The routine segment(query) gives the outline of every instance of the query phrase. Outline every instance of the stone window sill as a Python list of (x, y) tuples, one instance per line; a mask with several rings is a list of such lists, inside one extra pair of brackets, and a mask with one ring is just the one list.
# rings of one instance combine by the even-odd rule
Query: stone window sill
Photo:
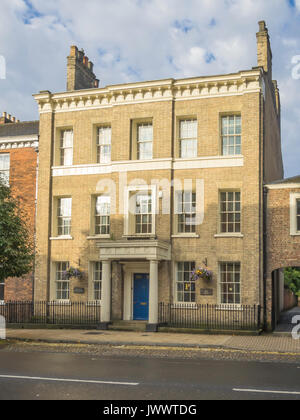
[(172, 235), (172, 238), (200, 238), (200, 235), (198, 235), (194, 233), (191, 233), (187, 234), (178, 234)]
[(50, 240), (73, 240), (73, 237), (68, 235), (64, 236), (60, 236), (54, 237), (50, 237)]
[(225, 233), (227, 234), (223, 233), (225, 234), (217, 234), (213, 236), (216, 238), (244, 238), (244, 235), (240, 233)]
[(111, 235), (109, 234), (105, 235), (96, 235), (88, 236), (87, 239), (88, 240), (106, 239), (111, 239)]

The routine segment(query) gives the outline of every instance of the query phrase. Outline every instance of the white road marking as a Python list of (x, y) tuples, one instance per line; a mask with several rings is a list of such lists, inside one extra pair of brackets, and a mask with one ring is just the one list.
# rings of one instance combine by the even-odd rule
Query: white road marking
[(22, 376), (4, 375), (0, 375), (0, 380), (1, 378), (6, 379), (13, 379), (34, 380), (46, 381), (61, 382), (70, 382), (81, 383), (100, 384), (117, 385), (134, 386), (138, 386), (139, 384), (140, 383), (124, 382), (103, 381), (93, 380), (86, 380), (72, 379), (54, 378), (36, 377)]
[(233, 389), (234, 392), (238, 392), (253, 393), (262, 393), (275, 394), (292, 395), (300, 395), (300, 392), (279, 391), (265, 390), (247, 389)]

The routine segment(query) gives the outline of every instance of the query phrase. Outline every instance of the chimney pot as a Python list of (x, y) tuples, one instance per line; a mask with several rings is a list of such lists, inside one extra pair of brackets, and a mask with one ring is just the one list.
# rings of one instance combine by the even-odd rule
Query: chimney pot
[(259, 24), (259, 32), (263, 32), (267, 30), (266, 23), (265, 21), (260, 21)]

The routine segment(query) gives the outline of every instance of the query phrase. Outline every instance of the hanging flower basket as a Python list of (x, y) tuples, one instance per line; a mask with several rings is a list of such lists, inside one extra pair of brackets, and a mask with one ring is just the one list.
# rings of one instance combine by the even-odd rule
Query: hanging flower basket
[(198, 268), (193, 270), (191, 274), (191, 279), (192, 281), (196, 281), (200, 279), (205, 279), (203, 280), (209, 281), (212, 279), (212, 275), (213, 275), (212, 271), (208, 270), (205, 268), (200, 267)]
[(80, 279), (83, 277), (83, 274), (79, 269), (71, 267), (69, 269), (63, 272), (63, 279), (68, 280), (71, 278), (75, 278)]

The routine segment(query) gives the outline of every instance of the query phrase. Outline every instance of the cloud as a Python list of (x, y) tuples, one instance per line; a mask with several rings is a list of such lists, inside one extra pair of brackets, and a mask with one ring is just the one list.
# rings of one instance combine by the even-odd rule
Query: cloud
[(297, 138), (300, 104), (297, 96), (300, 86), (300, 82), (292, 79), (292, 57), (300, 54), (299, 20), (300, 0), (295, 0), (294, 5), (287, 0), (187, 0), (110, 0), (64, 0), (2, 0), (0, 19), (0, 55), (5, 56), (7, 67), (7, 80), (0, 80), (0, 111), (5, 110), (21, 119), (38, 118), (37, 107), (31, 95), (41, 90), (64, 91), (66, 83), (66, 59), (70, 45), (75, 44), (84, 49), (95, 65), (95, 72), (103, 85), (173, 77), (173, 78), (228, 73), (256, 66), (256, 40), (257, 22), (263, 19), (267, 21), (272, 42), (274, 70), (272, 76), (278, 80), (282, 98), (282, 133), (286, 172), (287, 176), (296, 175), (299, 170), (299, 142)]

